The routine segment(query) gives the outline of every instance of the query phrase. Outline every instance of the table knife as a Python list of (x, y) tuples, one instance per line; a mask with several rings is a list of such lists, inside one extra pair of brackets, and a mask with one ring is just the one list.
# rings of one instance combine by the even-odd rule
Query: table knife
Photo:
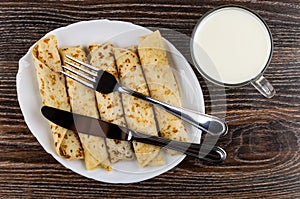
[(111, 139), (124, 140), (132, 142), (133, 141), (154, 145), (186, 154), (187, 155), (204, 160), (215, 163), (220, 163), (226, 159), (226, 152), (221, 148), (217, 146), (208, 145), (177, 141), (166, 139), (159, 137), (145, 134), (135, 131), (129, 129), (118, 125), (106, 122), (102, 120), (78, 114), (47, 106), (43, 106), (41, 109), (42, 115), (50, 121), (64, 128), (75, 131), (81, 133), (88, 134), (94, 136), (98, 136)]

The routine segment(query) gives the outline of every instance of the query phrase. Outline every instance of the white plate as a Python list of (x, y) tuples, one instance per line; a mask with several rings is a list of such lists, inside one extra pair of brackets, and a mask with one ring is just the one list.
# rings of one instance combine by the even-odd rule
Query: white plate
[[(45, 118), (41, 114), (40, 109), (42, 105), (36, 77), (35, 70), (31, 53), (33, 45), (24, 57), (19, 60), (19, 70), (17, 76), (17, 90), (19, 103), (26, 123), (32, 133), (47, 152), (51, 154), (56, 160), (66, 167), (79, 174), (99, 181), (111, 183), (130, 183), (137, 182), (152, 178), (161, 174), (171, 169), (181, 162), (185, 156), (171, 156), (165, 153), (165, 158), (167, 163), (165, 166), (155, 167), (138, 168), (135, 161), (125, 161), (114, 164), (112, 172), (107, 172), (101, 169), (90, 171), (86, 170), (82, 160), (68, 161), (58, 156), (55, 151), (49, 125)], [(103, 20), (95, 20), (93, 21), (85, 21), (77, 23), (64, 27), (56, 29), (46, 34), (44, 37), (55, 34), (58, 40), (59, 47), (81, 45), (85, 47), (91, 43), (103, 43), (108, 41), (112, 41), (116, 47), (126, 47), (130, 45), (137, 44), (137, 40), (138, 36), (147, 34), (152, 31), (145, 28), (127, 22)], [(167, 41), (167, 47), (169, 50), (172, 61), (176, 64), (172, 65), (174, 74), (179, 85), (182, 98), (182, 105), (184, 107), (204, 112), (204, 103), (202, 91), (198, 81), (192, 69), (179, 52)], [(191, 135), (194, 142), (198, 142), (201, 135), (200, 131), (193, 127), (186, 125), (188, 133)]]

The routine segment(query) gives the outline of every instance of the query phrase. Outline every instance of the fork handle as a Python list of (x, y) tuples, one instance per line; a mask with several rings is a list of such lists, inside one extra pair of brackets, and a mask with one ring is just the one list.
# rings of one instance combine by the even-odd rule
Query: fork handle
[(185, 121), (199, 129), (214, 136), (224, 136), (227, 132), (228, 131), (228, 127), (226, 123), (222, 120), (216, 117), (205, 114), (191, 110), (179, 107), (174, 106), (169, 104), (150, 97), (134, 91), (128, 88), (123, 87), (119, 86), (117, 90), (122, 93), (125, 93), (133, 96), (148, 102), (154, 105), (163, 109), (172, 114)]
[(225, 160), (227, 155), (225, 151), (221, 148), (216, 146), (210, 146), (208, 145), (184, 142), (177, 141), (171, 140), (166, 139), (155, 136), (146, 136), (137, 132), (131, 131), (131, 133), (132, 137), (131, 137), (130, 141), (135, 141), (143, 143), (148, 144), (154, 145), (162, 147), (186, 154), (187, 155), (200, 159), (215, 163), (219, 163)]

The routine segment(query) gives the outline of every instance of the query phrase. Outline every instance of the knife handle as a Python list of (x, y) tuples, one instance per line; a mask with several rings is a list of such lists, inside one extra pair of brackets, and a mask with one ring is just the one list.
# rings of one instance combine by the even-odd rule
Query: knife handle
[(143, 134), (136, 132), (132, 132), (131, 130), (132, 136), (131, 141), (135, 141), (147, 144), (149, 144), (162, 147), (168, 149), (183, 153), (190, 156), (201, 159), (211, 162), (215, 163), (219, 163), (225, 160), (227, 155), (225, 151), (222, 148), (215, 146), (200, 144), (185, 142), (176, 141), (162, 138), (155, 136), (145, 136), (145, 134)]

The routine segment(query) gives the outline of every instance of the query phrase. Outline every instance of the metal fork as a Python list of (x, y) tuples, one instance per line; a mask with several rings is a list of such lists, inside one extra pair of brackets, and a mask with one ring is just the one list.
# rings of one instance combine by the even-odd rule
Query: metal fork
[(122, 86), (116, 79), (113, 75), (105, 71), (99, 69), (84, 62), (78, 60), (66, 55), (66, 57), (74, 62), (87, 68), (86, 69), (70, 62), (69, 61), (65, 61), (66, 64), (75, 68), (79, 70), (78, 71), (66, 66), (61, 66), (66, 70), (80, 77), (79, 78), (66, 72), (62, 71), (61, 72), (68, 77), (84, 85), (101, 93), (107, 94), (112, 92), (119, 91), (117, 92), (128, 94), (146, 101), (152, 104), (165, 110), (208, 134), (215, 136), (223, 136), (228, 132), (228, 127), (226, 123), (222, 120), (216, 117), (201, 113), (196, 111), (174, 106), (134, 91), (128, 88)]

